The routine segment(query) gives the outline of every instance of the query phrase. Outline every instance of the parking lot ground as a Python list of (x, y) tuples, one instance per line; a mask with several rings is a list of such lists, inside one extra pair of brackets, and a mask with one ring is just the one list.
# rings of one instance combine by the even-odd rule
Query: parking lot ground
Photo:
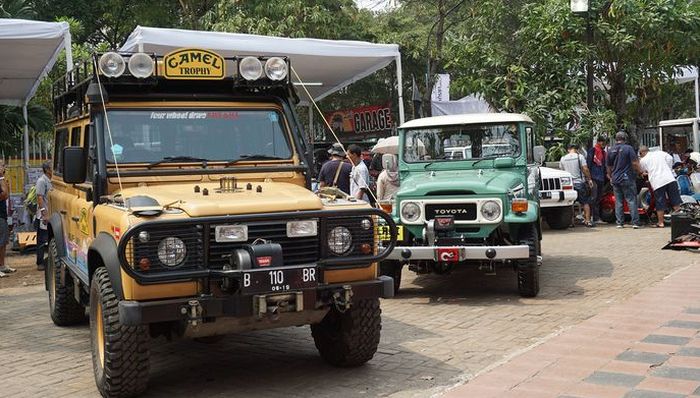
[(553, 397), (583, 398), (587, 397), (634, 398), (652, 397), (661, 398), (679, 398), (689, 396), (700, 396), (700, 270), (700, 265), (696, 264), (680, 270), (622, 303), (617, 304), (565, 331), (490, 371), (484, 373), (445, 394), (444, 398), (471, 397)]
[[(537, 298), (523, 299), (517, 296), (514, 272), (507, 269), (500, 270), (496, 276), (484, 276), (472, 270), (457, 270), (449, 275), (418, 276), (404, 271), (401, 294), (395, 298), (382, 301), (383, 331), (379, 349), (373, 360), (358, 369), (339, 369), (326, 366), (318, 356), (308, 326), (228, 336), (221, 342), (209, 345), (190, 341), (153, 340), (151, 348), (151, 376), (147, 396), (157, 397), (176, 396), (209, 397), (225, 396), (288, 397), (326, 396), (359, 397), (375, 396), (424, 397), (439, 394), (525, 352), (532, 352), (533, 346), (623, 302), (675, 272), (687, 268), (697, 261), (694, 253), (659, 250), (669, 239), (670, 229), (618, 230), (608, 225), (592, 229), (578, 228), (562, 231), (545, 231), (543, 242), (544, 263), (541, 269), (541, 293)], [(88, 397), (96, 395), (89, 349), (89, 331), (87, 325), (64, 328), (55, 327), (50, 321), (46, 296), (41, 284), (0, 289), (0, 371), (3, 375), (0, 395), (21, 397), (52, 396)], [(594, 363), (596, 352), (611, 356), (618, 347), (593, 347), (587, 361)], [(644, 339), (633, 325), (627, 325), (628, 339)], [(646, 342), (650, 350), (659, 347), (659, 342)], [(674, 321), (691, 320), (679, 315)], [(657, 303), (645, 302), (651, 309)]]

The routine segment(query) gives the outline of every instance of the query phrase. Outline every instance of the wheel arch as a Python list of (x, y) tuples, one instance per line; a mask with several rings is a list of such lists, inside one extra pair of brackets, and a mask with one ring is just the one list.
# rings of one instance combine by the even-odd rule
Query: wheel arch
[(88, 266), (89, 280), (91, 281), (96, 270), (100, 267), (104, 266), (107, 270), (115, 294), (120, 300), (124, 299), (121, 275), (121, 266), (118, 259), (117, 252), (117, 246), (116, 242), (112, 236), (104, 232), (100, 232), (93, 241), (88, 250)]
[(63, 230), (62, 219), (58, 213), (54, 213), (49, 220), (48, 231), (49, 239), (54, 238), (56, 242), (57, 253), (59, 258), (66, 257), (66, 251), (64, 234)]

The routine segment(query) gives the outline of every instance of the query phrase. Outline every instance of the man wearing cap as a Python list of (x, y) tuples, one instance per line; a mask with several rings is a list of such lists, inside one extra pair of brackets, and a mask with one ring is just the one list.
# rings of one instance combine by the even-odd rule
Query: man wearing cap
[(636, 199), (637, 194), (636, 179), (637, 173), (641, 174), (641, 170), (638, 157), (634, 149), (626, 143), (627, 137), (626, 132), (620, 131), (615, 135), (616, 145), (609, 150), (607, 164), (608, 177), (613, 187), (615, 198), (615, 209), (617, 228), (623, 228), (625, 218), (623, 199), (627, 202), (630, 213), (632, 225), (634, 229), (639, 228), (639, 222), (638, 205)]
[(340, 143), (334, 143), (328, 152), (331, 157), (321, 168), (318, 178), (320, 187), (336, 187), (347, 194), (350, 194), (350, 175), (352, 167), (349, 163), (345, 161), (345, 151)]

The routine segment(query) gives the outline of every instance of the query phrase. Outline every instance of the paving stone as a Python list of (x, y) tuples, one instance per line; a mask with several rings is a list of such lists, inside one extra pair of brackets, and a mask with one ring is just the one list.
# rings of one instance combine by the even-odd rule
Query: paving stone
[(667, 366), (663, 366), (653, 370), (651, 373), (652, 375), (660, 377), (664, 377), (678, 379), (700, 381), (700, 369), (693, 368), (671, 367)]
[(682, 347), (677, 351), (677, 355), (686, 356), (700, 356), (700, 347)]
[(670, 356), (668, 355), (656, 353), (642, 352), (629, 350), (619, 354), (616, 358), (617, 360), (646, 363), (651, 364), (660, 364), (666, 361)]
[(690, 307), (685, 310), (686, 313), (695, 314), (700, 314), (700, 307)]
[(665, 326), (672, 327), (680, 328), (695, 329), (700, 330), (700, 322), (688, 321), (674, 320), (665, 324)]
[(642, 376), (632, 375), (620, 373), (596, 371), (583, 381), (590, 383), (604, 385), (609, 385), (625, 387), (634, 387), (645, 378)]
[(685, 398), (685, 395), (655, 391), (639, 390), (634, 390), (627, 393), (623, 398)]
[(687, 344), (690, 340), (690, 338), (674, 336), (662, 335), (650, 335), (642, 340), (642, 342), (656, 344), (682, 345)]

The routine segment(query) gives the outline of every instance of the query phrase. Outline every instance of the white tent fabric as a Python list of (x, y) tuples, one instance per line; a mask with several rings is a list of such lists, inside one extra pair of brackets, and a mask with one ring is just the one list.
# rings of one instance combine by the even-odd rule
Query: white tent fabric
[(674, 79), (677, 84), (682, 84), (695, 81), (698, 77), (698, 68), (690, 66), (686, 66), (681, 68), (679, 72), (674, 75)]
[[(301, 38), (289, 38), (219, 32), (212, 32), (146, 27), (138, 26), (130, 35), (120, 51), (139, 51), (154, 52), (159, 55), (163, 55), (175, 49), (188, 47), (207, 49), (214, 51), (225, 57), (248, 55), (262, 56), (267, 55), (284, 55), (290, 57), (292, 66), (304, 83), (309, 83), (307, 88), (314, 99), (319, 100), (358, 80), (359, 80), (396, 61), (398, 78), (400, 83), (400, 54), (398, 44), (379, 44), (356, 41), (344, 41)], [(296, 82), (294, 73), (291, 78)]]
[(433, 116), (448, 115), (474, 113), (485, 113), (494, 112), (486, 101), (479, 95), (470, 95), (455, 101), (431, 101), (431, 110)]
[(0, 104), (21, 106), (26, 104), (35, 93), (40, 82), (52, 68), (61, 50), (65, 47), (69, 52), (71, 41), (68, 22), (47, 22), (13, 19), (0, 19), (0, 53), (4, 57), (0, 65)]

